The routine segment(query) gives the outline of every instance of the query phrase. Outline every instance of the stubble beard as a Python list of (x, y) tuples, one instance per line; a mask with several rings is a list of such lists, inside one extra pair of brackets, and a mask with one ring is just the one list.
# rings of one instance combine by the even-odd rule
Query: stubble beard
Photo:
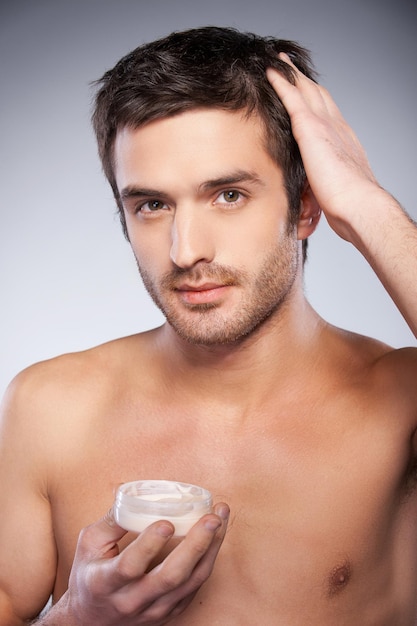
[[(205, 346), (224, 345), (239, 342), (255, 332), (272, 316), (277, 316), (290, 295), (297, 274), (298, 264), (297, 243), (288, 235), (278, 248), (266, 256), (259, 271), (252, 276), (247, 272), (216, 264), (200, 262), (190, 269), (185, 270), (177, 267), (163, 276), (157, 284), (148, 271), (137, 261), (138, 268), (145, 287), (154, 302), (164, 315), (167, 321), (180, 337), (190, 343)], [(176, 286), (184, 282), (188, 283), (205, 282), (213, 282), (224, 285), (230, 285), (242, 291), (243, 295), (239, 309), (230, 314), (222, 314), (221, 303), (188, 304), (180, 303), (175, 293)]]

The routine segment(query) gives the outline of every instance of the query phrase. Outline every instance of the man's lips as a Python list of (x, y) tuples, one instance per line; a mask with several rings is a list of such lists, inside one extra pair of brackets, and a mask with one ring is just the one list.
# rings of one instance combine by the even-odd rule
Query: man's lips
[(179, 294), (181, 296), (182, 300), (189, 304), (202, 304), (214, 302), (220, 298), (230, 286), (229, 284), (207, 283), (197, 285), (187, 284), (179, 284), (175, 289)]
[(198, 285), (194, 285), (186, 283), (185, 283), (175, 287), (179, 291), (205, 291), (213, 289), (220, 288), (226, 285), (221, 284), (213, 283), (206, 283)]

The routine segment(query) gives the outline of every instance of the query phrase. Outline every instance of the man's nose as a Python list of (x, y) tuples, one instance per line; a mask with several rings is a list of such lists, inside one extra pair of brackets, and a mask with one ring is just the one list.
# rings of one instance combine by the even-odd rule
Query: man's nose
[(211, 262), (214, 257), (214, 243), (211, 234), (211, 230), (205, 222), (202, 214), (196, 209), (192, 207), (183, 208), (177, 207), (172, 227), (172, 242), (170, 256), (174, 264), (183, 269), (191, 267), (200, 261), (205, 262)]

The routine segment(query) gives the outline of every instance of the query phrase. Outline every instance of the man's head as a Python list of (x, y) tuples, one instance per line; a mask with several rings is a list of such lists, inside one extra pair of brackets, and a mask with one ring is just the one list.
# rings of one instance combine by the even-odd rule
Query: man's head
[(201, 108), (153, 121), (137, 129), (124, 128), (117, 133), (114, 149), (116, 178), (131, 246), (146, 288), (176, 334), (190, 342), (202, 345), (230, 344), (247, 338), (267, 320), (282, 320), (281, 313), (291, 309), (283, 303), (297, 302), (301, 284), (300, 243), (313, 229), (309, 216), (315, 205), (303, 193), (303, 209), (297, 227), (289, 227), (288, 200), (281, 170), (265, 149), (263, 128), (258, 116), (247, 117), (241, 112)]
[(293, 77), (289, 66), (278, 59), (278, 52), (286, 52), (297, 67), (312, 79), (315, 75), (308, 53), (296, 43), (239, 32), (231, 28), (206, 27), (172, 34), (165, 38), (139, 47), (123, 58), (98, 81), (100, 88), (96, 97), (93, 121), (104, 171), (111, 185), (119, 207), (122, 224), (127, 237), (126, 225), (114, 173), (114, 144), (117, 132), (124, 128), (139, 128), (152, 121), (194, 109), (207, 108), (242, 112), (249, 116), (258, 115), (264, 128), (266, 149), (282, 170), (289, 203), (289, 223), (295, 225), (298, 218), (301, 195), (305, 185), (305, 173), (297, 145), (292, 135), (289, 117), (266, 78), (265, 71), (267, 67), (275, 67), (291, 81)]

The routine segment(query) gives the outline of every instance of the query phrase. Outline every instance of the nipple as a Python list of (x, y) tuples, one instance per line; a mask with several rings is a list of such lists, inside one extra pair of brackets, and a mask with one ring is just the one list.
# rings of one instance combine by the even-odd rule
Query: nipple
[(350, 562), (345, 562), (345, 563), (335, 568), (331, 573), (328, 580), (328, 595), (331, 597), (339, 593), (346, 587), (350, 580), (352, 574)]

